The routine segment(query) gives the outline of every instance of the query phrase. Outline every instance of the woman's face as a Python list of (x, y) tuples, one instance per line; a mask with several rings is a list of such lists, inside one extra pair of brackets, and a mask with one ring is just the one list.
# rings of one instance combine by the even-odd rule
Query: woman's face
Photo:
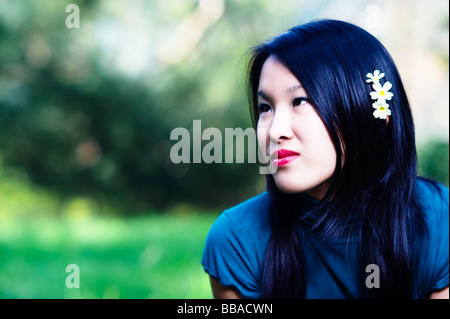
[(273, 175), (276, 185), (282, 192), (291, 193), (307, 192), (313, 198), (322, 199), (329, 187), (331, 177), (334, 172), (336, 164), (336, 151), (325, 126), (314, 108), (309, 102), (307, 94), (299, 81), (287, 68), (271, 55), (265, 62), (262, 68), (258, 90), (258, 102), (260, 114), (257, 127), (258, 142), (268, 156), (270, 155), (277, 169)]

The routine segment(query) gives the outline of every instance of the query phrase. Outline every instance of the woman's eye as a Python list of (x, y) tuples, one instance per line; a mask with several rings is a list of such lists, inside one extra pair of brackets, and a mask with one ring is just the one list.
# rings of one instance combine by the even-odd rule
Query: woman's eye
[(271, 108), (268, 104), (262, 103), (259, 105), (259, 109), (260, 113), (264, 113), (270, 111), (271, 109)]
[(295, 98), (293, 101), (292, 107), (293, 106), (299, 106), (305, 104), (309, 102), (309, 99), (302, 97), (300, 98)]

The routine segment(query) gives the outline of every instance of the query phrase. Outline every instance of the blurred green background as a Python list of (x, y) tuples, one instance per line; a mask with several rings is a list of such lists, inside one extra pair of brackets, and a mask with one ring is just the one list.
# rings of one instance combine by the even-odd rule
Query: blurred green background
[[(245, 81), (246, 53), (249, 48), (297, 24), (320, 18), (341, 19), (360, 25), (380, 39), (392, 54), (402, 75), (415, 117), (420, 173), (449, 185), (448, 114), (449, 110), (448, 83), (448, 2), (444, 0), (327, 1), (297, 0), (203, 0), (31, 1), (0, 1), (0, 298), (211, 298), (209, 282), (200, 264), (204, 241), (211, 224), (222, 210), (264, 190), (264, 180), (255, 164), (173, 164), (170, 160), (170, 132), (178, 126), (191, 130), (194, 118), (202, 121), (202, 129), (216, 126), (222, 133), (226, 127), (251, 127), (247, 103)], [(70, 264), (78, 264), (80, 271), (80, 288), (67, 289), (65, 268)], [(66, 5), (76, 3), (80, 9), (80, 28), (66, 28)]]

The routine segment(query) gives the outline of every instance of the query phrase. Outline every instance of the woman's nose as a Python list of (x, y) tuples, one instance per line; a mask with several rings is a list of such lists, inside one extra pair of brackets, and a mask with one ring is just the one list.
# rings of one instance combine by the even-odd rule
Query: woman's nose
[(288, 110), (280, 110), (275, 113), (271, 125), (269, 132), (269, 137), (272, 143), (280, 143), (284, 139), (289, 139), (293, 137), (293, 131), (291, 125), (291, 120), (290, 115)]

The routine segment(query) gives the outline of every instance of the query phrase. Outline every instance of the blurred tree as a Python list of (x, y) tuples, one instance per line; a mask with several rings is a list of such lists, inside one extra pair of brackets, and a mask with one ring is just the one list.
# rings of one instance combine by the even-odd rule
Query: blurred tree
[[(239, 48), (227, 49), (228, 45), (233, 45), (233, 26), (225, 18), (210, 35), (205, 28), (202, 43), (193, 47), (181, 63), (154, 65), (161, 70), (134, 78), (116, 71), (111, 65), (105, 65), (105, 59), (91, 38), (87, 40), (81, 37), (83, 28), (95, 31), (95, 26), (112, 17), (99, 18), (100, 13), (106, 15), (105, 6), (88, 2), (78, 2), (81, 13), (81, 29), (76, 31), (65, 28), (65, 4), (47, 1), (43, 6), (30, 1), (9, 3), (3, 2), (0, 23), (0, 121), (2, 129), (0, 136), (0, 151), (5, 164), (23, 167), (34, 182), (48, 187), (65, 196), (83, 195), (114, 202), (128, 211), (169, 207), (179, 202), (186, 202), (205, 207), (239, 201), (255, 192), (253, 182), (258, 178), (256, 166), (247, 164), (172, 164), (169, 158), (170, 147), (174, 143), (169, 140), (171, 130), (176, 127), (191, 128), (193, 119), (201, 119), (203, 128), (216, 127), (223, 132), (225, 127), (249, 127), (250, 125), (242, 75), (232, 71), (237, 69), (236, 63), (245, 52)], [(190, 6), (173, 15), (186, 15), (197, 10), (196, 1), (190, 1)], [(151, 19), (159, 20), (157, 12), (146, 10)], [(161, 2), (149, 2), (156, 7), (161, 7)], [(216, 36), (223, 39), (217, 42)]]
[[(45, 186), (64, 196), (88, 196), (100, 201), (111, 202), (128, 213), (153, 208), (166, 209), (178, 204), (187, 203), (201, 207), (226, 206), (237, 203), (261, 190), (264, 177), (259, 175), (257, 164), (173, 164), (168, 155), (174, 142), (169, 139), (171, 131), (178, 126), (191, 129), (194, 118), (202, 121), (202, 128), (217, 127), (223, 134), (225, 128), (250, 127), (245, 79), (246, 53), (249, 47), (297, 23), (316, 18), (315, 12), (333, 1), (312, 2), (304, 0), (275, 1), (232, 0), (110, 1), (76, 1), (81, 13), (80, 29), (68, 29), (65, 25), (67, 14), (64, 8), (73, 1), (0, 1), (0, 154), (3, 164), (24, 168), (32, 182)], [(275, 11), (278, 18), (272, 19)]]
[(445, 141), (433, 141), (421, 147), (418, 153), (419, 170), (419, 174), (423, 175), (430, 178), (437, 180), (441, 182), (448, 187), (449, 185), (449, 143)]

